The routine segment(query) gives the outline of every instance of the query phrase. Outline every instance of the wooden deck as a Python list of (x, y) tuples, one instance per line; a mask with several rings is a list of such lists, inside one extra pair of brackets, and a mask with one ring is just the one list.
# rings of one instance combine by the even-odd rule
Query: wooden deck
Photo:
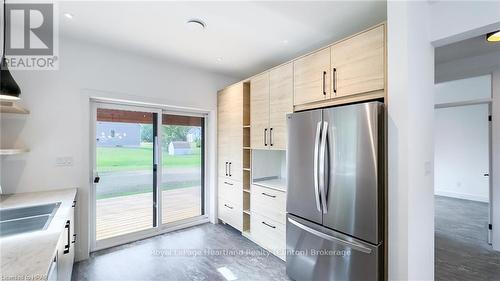
[[(152, 202), (152, 193), (138, 194), (105, 199), (97, 200), (96, 205), (96, 239), (100, 240), (138, 231), (150, 228), (152, 228), (153, 213)], [(189, 188), (181, 188), (162, 192), (162, 202), (163, 206), (162, 213), (162, 223), (172, 222), (201, 215), (201, 191), (200, 187), (191, 187)]]

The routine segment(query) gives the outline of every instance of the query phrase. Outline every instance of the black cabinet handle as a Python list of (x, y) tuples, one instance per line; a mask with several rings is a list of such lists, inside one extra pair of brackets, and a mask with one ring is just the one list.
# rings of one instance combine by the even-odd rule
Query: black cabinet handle
[(485, 177), (489, 177), (489, 174), (487, 173), (484, 174)]
[(323, 71), (323, 78), (322, 76), (323, 82), (322, 80), (323, 85), (322, 83), (323, 89), (323, 94), (326, 95), (326, 79), (325, 79), (327, 72), (325, 71)]
[(228, 176), (228, 162), (225, 162), (225, 175)]
[(272, 139), (273, 128), (270, 128), (270, 135), (269, 133), (270, 137), (269, 136), (270, 139), (270, 146), (273, 146), (273, 137)]
[(229, 162), (229, 176), (231, 177), (232, 176), (231, 169), (231, 164), (233, 163)]
[(275, 229), (277, 227), (272, 225), (271, 225), (263, 221), (262, 220), (262, 224), (263, 224), (271, 228)]
[(100, 177), (99, 176), (95, 176), (94, 181), (92, 181), (96, 184), (99, 183), (100, 179)]
[(226, 182), (225, 180), (224, 183), (224, 184), (228, 185), (233, 186), (234, 184)]
[(76, 236), (78, 235), (74, 234), (73, 235), (73, 241), (70, 243), (74, 243), (72, 244), (76, 243)]
[(333, 90), (335, 94), (337, 91), (336, 73), (336, 68), (333, 68), (333, 76), (332, 74), (333, 80)]
[(269, 129), (265, 128), (264, 131), (264, 145), (267, 146), (267, 130)]
[(73, 209), (76, 205), (76, 200), (74, 200), (72, 205)]
[(226, 204), (224, 204), (224, 206), (230, 209), (233, 209), (235, 207), (232, 207)]
[(63, 252), (64, 254), (68, 254), (70, 250), (70, 243), (71, 245), (70, 236), (70, 221), (68, 220), (65, 225), (65, 228), (67, 232), (67, 243), (64, 247), (64, 251)]
[(264, 192), (261, 193), (261, 194), (272, 198), (276, 198), (276, 196), (275, 195), (271, 195)]

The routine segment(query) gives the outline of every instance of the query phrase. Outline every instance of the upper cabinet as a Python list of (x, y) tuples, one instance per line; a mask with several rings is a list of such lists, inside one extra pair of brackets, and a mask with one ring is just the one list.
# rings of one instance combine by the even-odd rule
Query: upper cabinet
[(225, 177), (240, 181), (242, 180), (242, 170), (243, 166), (242, 159), (243, 135), (243, 126), (245, 122), (243, 111), (244, 100), (248, 95), (248, 86), (244, 83), (238, 83), (220, 91), (218, 95), (218, 173), (220, 177)]
[(270, 145), (268, 137), (269, 133), (269, 125), (270, 103), (269, 105), (270, 97), (269, 95), (270, 91), (270, 83), (269, 72), (266, 72), (251, 79), (250, 84), (250, 125), (251, 123), (250, 139), (251, 149), (266, 149)]
[(331, 58), (333, 75), (332, 76), (332, 97), (337, 97), (375, 91), (384, 89), (385, 81), (385, 37), (384, 26), (380, 26), (343, 41), (336, 44), (331, 47)]
[(294, 79), (293, 83), (294, 87), (294, 100), (295, 105), (325, 100), (330, 98), (330, 48), (326, 48), (298, 59), (294, 61)]
[(286, 149), (286, 114), (293, 112), (293, 63), (289, 63), (259, 75), (250, 80), (250, 86), (251, 136), (250, 141), (252, 149)]
[(286, 150), (286, 138), (287, 134), (286, 129), (286, 115), (293, 112), (293, 65), (291, 62), (270, 71), (270, 116), (269, 120), (270, 134), (270, 148)]

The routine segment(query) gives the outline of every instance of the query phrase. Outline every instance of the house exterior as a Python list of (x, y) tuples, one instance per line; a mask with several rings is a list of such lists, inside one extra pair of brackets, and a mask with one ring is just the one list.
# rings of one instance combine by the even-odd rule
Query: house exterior
[(171, 155), (186, 155), (194, 153), (190, 143), (186, 141), (172, 141), (168, 146), (168, 154)]
[(96, 142), (98, 147), (139, 147), (141, 143), (141, 129), (140, 124), (125, 123), (113, 122), (97, 122), (96, 129)]

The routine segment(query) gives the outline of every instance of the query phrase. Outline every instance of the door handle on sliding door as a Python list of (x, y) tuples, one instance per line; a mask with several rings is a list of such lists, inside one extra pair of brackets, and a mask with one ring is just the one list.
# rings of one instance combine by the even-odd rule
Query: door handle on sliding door
[(325, 164), (326, 148), (328, 129), (328, 122), (324, 121), (323, 123), (323, 127), (321, 135), (320, 149), (319, 154), (319, 186), (321, 197), (322, 209), (324, 214), (326, 214), (328, 210), (327, 209), (327, 201), (326, 197), (327, 197), (325, 186), (327, 184), (326, 177)]
[(320, 138), (321, 132), (321, 121), (317, 123), (316, 133), (315, 137), (314, 152), (313, 159), (314, 157), (313, 170), (315, 196), (315, 200), (318, 212), (321, 212), (319, 189), (318, 169), (319, 147)]

